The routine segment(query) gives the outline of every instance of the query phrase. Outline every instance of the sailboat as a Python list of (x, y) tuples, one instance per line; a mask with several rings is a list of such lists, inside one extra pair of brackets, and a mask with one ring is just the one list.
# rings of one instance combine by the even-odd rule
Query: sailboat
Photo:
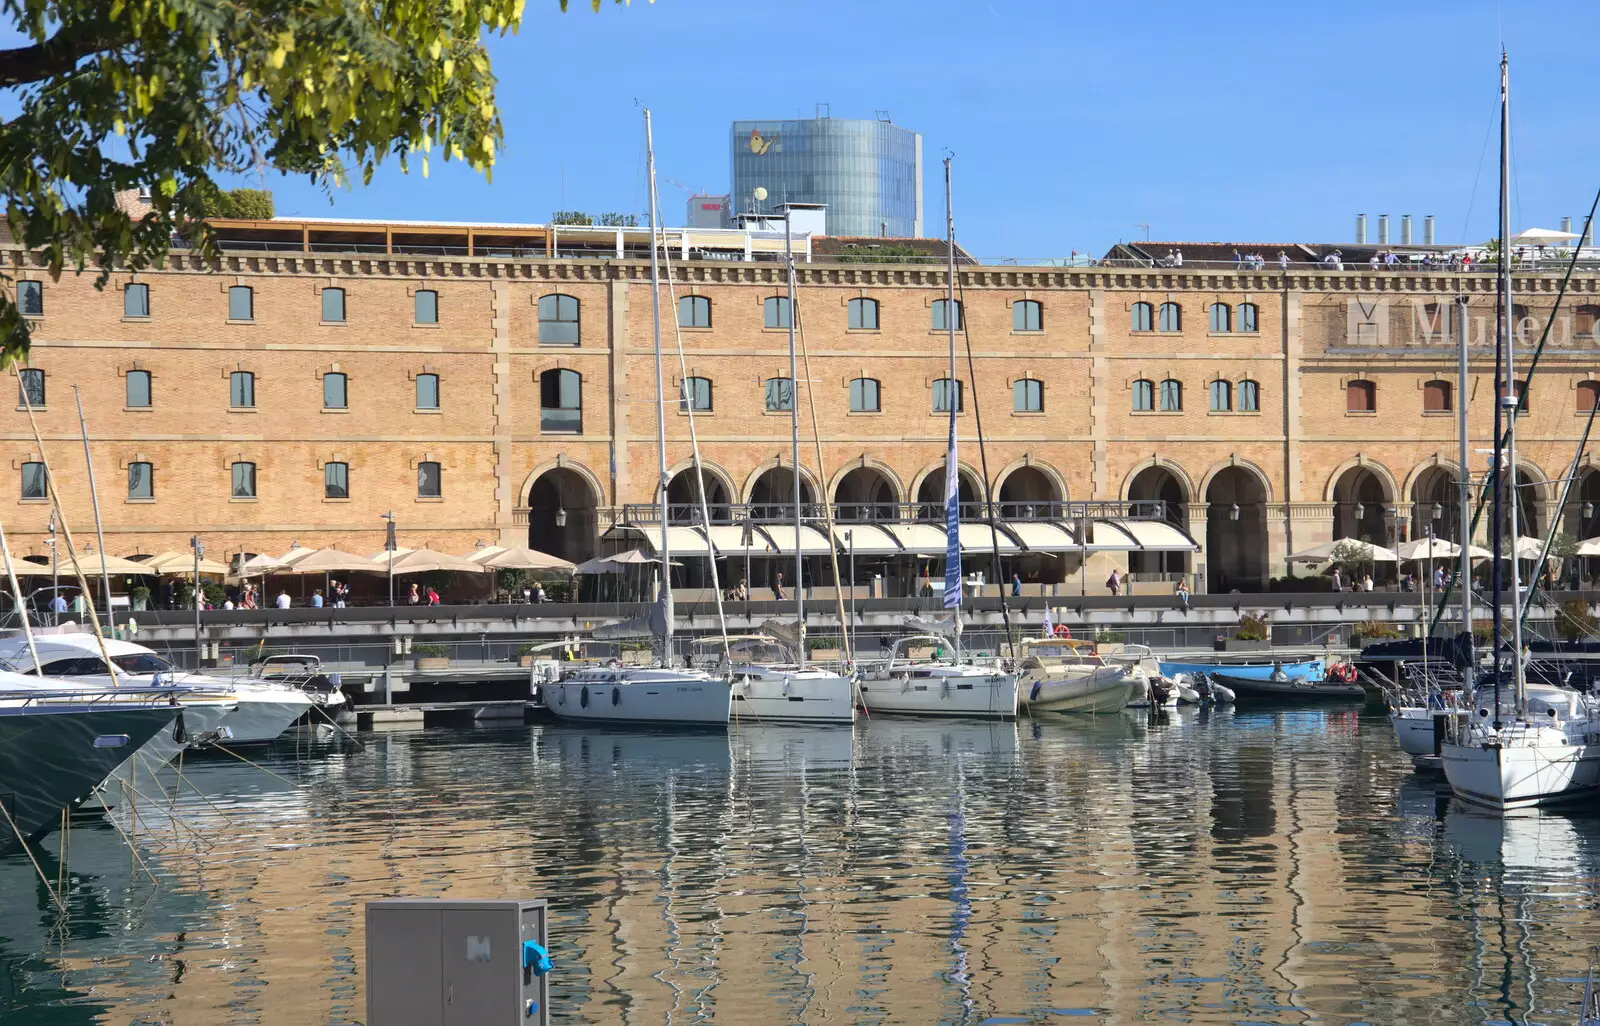
[(799, 468), (800, 436), (799, 432), (798, 369), (795, 337), (797, 318), (794, 260), (789, 216), (786, 211), (784, 225), (789, 310), (788, 337), (791, 390), (790, 410), (793, 475), (793, 520), (795, 532), (795, 560), (794, 593), (796, 618), (794, 643), (788, 647), (793, 659), (736, 662), (729, 651), (733, 693), (733, 717), (790, 722), (853, 723), (855, 715), (854, 684), (850, 678), (822, 667), (806, 665), (805, 597), (802, 534), (803, 528)]
[(650, 111), (644, 112), (648, 172), (652, 315), (659, 458), (657, 493), (661, 533), (659, 546), (660, 582), (658, 598), (647, 616), (594, 630), (595, 639), (652, 635), (662, 654), (659, 666), (650, 667), (595, 667), (580, 669), (543, 688), (547, 707), (559, 719), (586, 722), (673, 724), (725, 727), (729, 719), (733, 691), (727, 677), (673, 666), (670, 525), (667, 502), (668, 468), (661, 330), (658, 207)]
[[(960, 651), (962, 579), (957, 431), (958, 397), (947, 394), (948, 424), (945, 485), (946, 550), (943, 607), (951, 612), (947, 620), (931, 624), (935, 633), (899, 640), (886, 664), (868, 673), (859, 685), (863, 705), (871, 712), (1014, 719), (1017, 708), (1017, 674), (963, 662)], [(948, 380), (957, 381), (955, 327), (957, 318), (955, 292), (956, 266), (950, 174), (952, 161), (947, 156), (944, 162), (947, 206), (948, 268), (946, 320), (949, 351)], [(934, 658), (920, 660), (911, 656), (913, 644), (930, 648)]]
[[(1501, 509), (1508, 502), (1509, 536), (1519, 536), (1519, 506), (1516, 496), (1516, 429), (1520, 390), (1516, 385), (1515, 338), (1511, 323), (1513, 295), (1509, 246), (1509, 135), (1508, 62), (1502, 53), (1498, 352), (1492, 477), (1495, 574), (1493, 595), (1495, 668), (1492, 685), (1479, 685), (1469, 726), (1440, 745), (1444, 771), (1453, 792), (1463, 800), (1501, 811), (1588, 796), (1600, 790), (1600, 746), (1589, 742), (1600, 725), (1594, 698), (1565, 689), (1541, 686), (1530, 689), (1526, 676), (1519, 560), (1510, 558), (1512, 616), (1510, 652), (1500, 651), (1500, 559)], [(1509, 677), (1511, 702), (1502, 701), (1502, 684)], [(1505, 417), (1503, 440), (1500, 420)], [(1510, 500), (1502, 493), (1509, 486)]]

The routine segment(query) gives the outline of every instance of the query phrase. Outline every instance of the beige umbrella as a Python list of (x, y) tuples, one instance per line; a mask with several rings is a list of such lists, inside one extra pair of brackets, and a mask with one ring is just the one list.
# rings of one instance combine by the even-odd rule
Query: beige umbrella
[[(392, 572), (396, 575), (441, 571), (480, 573), (488, 572), (487, 568), (464, 558), (424, 548), (410, 550), (394, 559)], [(369, 568), (383, 572), (388, 571), (388, 562), (379, 563), (368, 563)]]
[(18, 577), (29, 576), (50, 576), (53, 572), (49, 563), (36, 563), (23, 559), (17, 558), (12, 560), (12, 567), (14, 572)]
[[(390, 550), (384, 550), (376, 553), (371, 557), (372, 561), (382, 564), (386, 567), (390, 556)], [(409, 548), (397, 546), (393, 551), (393, 557), (397, 560), (404, 554), (415, 550)]]
[(326, 548), (313, 551), (298, 558), (281, 572), (293, 574), (325, 574), (339, 572), (365, 572), (382, 573), (385, 568), (361, 556), (333, 548)]
[(281, 570), (286, 566), (279, 558), (264, 554), (259, 554), (241, 564), (240, 576), (245, 577), (268, 574)]
[(1400, 559), (1406, 561), (1459, 558), (1460, 547), (1444, 539), (1435, 538), (1431, 539), (1423, 538), (1400, 543), (1396, 550)]
[(487, 548), (470, 554), (467, 558), (477, 564), (491, 569), (570, 571), (574, 569), (574, 564), (555, 556), (525, 547), (504, 548), (494, 552), (487, 552)]
[[(150, 569), (145, 572), (176, 576), (192, 575), (195, 571), (195, 563), (193, 554), (174, 551), (158, 554), (145, 561), (141, 565)], [(208, 576), (226, 576), (229, 570), (225, 565), (213, 560), (202, 558), (199, 562), (199, 573)]]
[(493, 555), (508, 551), (507, 547), (496, 545), (489, 545), (481, 543), (464, 558), (481, 563)]
[(1355, 539), (1335, 539), (1303, 550), (1288, 557), (1288, 562), (1321, 563), (1333, 558), (1335, 549), (1341, 545), (1348, 549), (1358, 545), (1360, 549), (1357, 559), (1362, 562), (1396, 562), (1399, 558), (1395, 551)]
[[(1573, 554), (1580, 557), (1591, 557), (1600, 556), (1600, 537), (1582, 540), (1577, 546)], [(18, 566), (24, 565), (19, 563)]]
[(287, 568), (302, 559), (320, 550), (303, 547), (296, 542), (292, 546), (290, 550), (285, 553), (276, 560), (279, 569)]
[[(144, 564), (114, 556), (105, 556), (99, 553), (88, 552), (80, 555), (76, 565), (77, 569), (86, 576), (98, 575), (103, 572), (109, 575), (153, 575), (157, 573)], [(64, 560), (61, 565), (62, 575), (73, 573), (73, 564)]]

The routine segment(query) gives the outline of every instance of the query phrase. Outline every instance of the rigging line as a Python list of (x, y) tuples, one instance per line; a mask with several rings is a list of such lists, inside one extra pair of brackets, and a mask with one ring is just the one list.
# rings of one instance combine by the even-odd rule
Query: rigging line
[(1497, 116), (1488, 123), (1480, 152), (1480, 158), (1475, 175), (1464, 220), (1462, 233), (1460, 237), (1464, 245), (1470, 237), (1468, 233), (1471, 229), (1471, 216), (1475, 206), (1476, 197), (1481, 179), (1481, 173), (1487, 153), (1487, 146), (1495, 125), (1498, 120), (1498, 100), (1494, 108)]
[[(964, 285), (957, 271), (956, 286), (959, 298), (958, 309), (961, 313), (961, 331), (965, 343), (972, 397), (975, 430), (977, 434), (984, 491), (984, 504), (991, 537), (991, 561), (999, 588), (1001, 613), (1006, 635), (1006, 646), (1013, 660), (1018, 659), (1017, 642), (1013, 630), (998, 542), (998, 528), (995, 522), (993, 489), (987, 461), (985, 436), (983, 431), (974, 357), (968, 323), (965, 313)], [(1080, 567), (1080, 573), (1086, 573), (1086, 567)]]
[(1570, 472), (1563, 481), (1560, 496), (1555, 508), (1557, 512), (1548, 527), (1536, 566), (1541, 573), (1530, 583), (1528, 599), (1521, 604), (1519, 615), (1525, 625), (1532, 605), (1532, 598), (1543, 586), (1545, 575), (1542, 571), (1547, 567), (1555, 534), (1564, 518), (1567, 505), (1577, 474), (1585, 453), (1596, 416), (1600, 411), (1600, 394), (1596, 399), (1586, 420), (1582, 435), (1574, 453)]
[[(706, 540), (708, 562), (723, 650), (724, 665), (731, 669), (732, 665), (725, 610), (717, 566), (716, 549), (711, 540), (711, 526), (702, 459), (698, 443), (694, 406), (686, 391), (688, 377), (686, 359), (681, 332), (681, 319), (678, 315), (670, 251), (662, 232), (660, 248), (670, 309), (672, 313), (674, 337), (680, 370), (680, 404), (687, 414), (693, 467), (700, 515)], [(652, 178), (650, 196), (653, 225), (660, 225), (658, 189)], [(663, 511), (670, 509), (666, 496), (667, 482), (663, 480)], [(657, 246), (656, 228), (652, 228), (651, 246)], [(795, 467), (796, 490), (799, 488), (799, 472)], [(798, 526), (795, 544), (799, 545)], [(664, 436), (661, 445), (667, 445)]]
[[(854, 663), (854, 626), (847, 618), (842, 590), (837, 587), (839, 576), (838, 548), (835, 539), (835, 524), (832, 499), (824, 494), (822, 505), (829, 544), (830, 563), (835, 587), (836, 614), (842, 627), (841, 634), (845, 647), (845, 657), (850, 663)], [(810, 386), (815, 380), (812, 375), (802, 319), (799, 315), (798, 288), (794, 307), (792, 311), (807, 383), (807, 392), (819, 487), (825, 488), (827, 479), (815, 402), (815, 390)], [(853, 578), (850, 586), (853, 592), (856, 584)]]
[(58, 890), (51, 885), (40, 864), (12, 816), (11, 812), (5, 801), (0, 801), (0, 813), (3, 813), (24, 852), (28, 855), (29, 859), (59, 912), (65, 914), (66, 908)]
[(113, 807), (110, 803), (106, 792), (101, 786), (97, 785), (92, 789), (94, 793), (99, 796), (103, 806), (108, 810), (103, 819), (114, 827), (128, 847), (133, 861), (142, 869), (155, 887), (159, 889), (159, 881), (140, 856), (133, 840), (118, 822), (115, 816), (110, 811)]

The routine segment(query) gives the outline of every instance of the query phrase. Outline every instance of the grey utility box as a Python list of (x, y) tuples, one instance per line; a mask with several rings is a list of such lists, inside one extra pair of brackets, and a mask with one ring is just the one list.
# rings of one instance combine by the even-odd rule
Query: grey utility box
[(366, 904), (367, 1026), (547, 1026), (549, 1020), (546, 904), (544, 900), (459, 900), (398, 899), (373, 901)]

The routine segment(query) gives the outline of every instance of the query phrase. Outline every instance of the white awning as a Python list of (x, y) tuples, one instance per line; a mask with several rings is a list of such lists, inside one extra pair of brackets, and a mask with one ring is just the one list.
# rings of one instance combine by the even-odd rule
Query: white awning
[(1005, 525), (1007, 530), (1017, 538), (1028, 551), (1050, 553), (1076, 551), (1079, 547), (1072, 531), (1066, 525), (1045, 521), (1007, 521)]
[(923, 523), (912, 524), (883, 524), (877, 525), (898, 541), (907, 554), (922, 556), (942, 556), (946, 549), (945, 531), (941, 527)]
[(717, 524), (703, 529), (708, 535), (719, 557), (746, 556), (763, 556), (776, 554), (777, 548), (771, 539), (758, 527), (750, 528), (748, 534), (749, 540), (746, 544), (746, 528), (742, 525)]
[(1124, 530), (1122, 521), (1102, 520), (1095, 520), (1090, 523), (1089, 542), (1085, 548), (1090, 552), (1124, 552), (1139, 551), (1142, 547), (1130, 531)]
[(1116, 527), (1130, 535), (1142, 550), (1156, 552), (1184, 552), (1199, 551), (1199, 546), (1183, 532), (1170, 524), (1154, 520), (1119, 520), (1115, 521), (1101, 521), (1101, 523), (1114, 523)]
[(878, 556), (899, 554), (903, 550), (895, 537), (878, 524), (852, 523), (845, 525), (834, 525), (833, 534), (841, 552), (847, 554), (852, 551), (858, 556)]
[[(793, 525), (771, 524), (762, 524), (758, 530), (769, 537), (778, 553), (794, 555), (796, 546), (796, 533)], [(824, 555), (835, 550), (827, 535), (815, 528), (805, 526), (800, 529), (801, 555)]]
[[(684, 526), (670, 526), (667, 540), (672, 556), (686, 558), (704, 558), (709, 556), (707, 538), (696, 528)], [(638, 539), (641, 545), (651, 553), (658, 554), (661, 540), (661, 532), (658, 525), (617, 525), (606, 532), (606, 538), (622, 535)]]
[(961, 522), (959, 533), (960, 542), (964, 555), (980, 555), (994, 552), (997, 547), (1001, 555), (1010, 555), (1023, 551), (1006, 529), (997, 525), (992, 533), (988, 522)]

